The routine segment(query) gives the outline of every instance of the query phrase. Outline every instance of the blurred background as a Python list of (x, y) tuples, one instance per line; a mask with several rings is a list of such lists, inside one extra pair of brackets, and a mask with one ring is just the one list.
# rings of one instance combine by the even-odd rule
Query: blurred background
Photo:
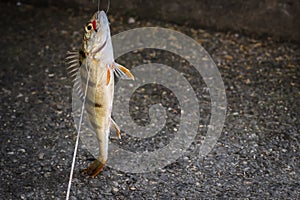
[[(227, 103), (227, 113), (223, 131), (212, 151), (204, 159), (199, 159), (199, 149), (205, 137), (210, 118), (211, 102), (209, 90), (199, 73), (185, 59), (169, 52), (152, 49), (143, 49), (131, 52), (118, 58), (117, 62), (131, 69), (141, 65), (155, 62), (170, 66), (182, 74), (191, 85), (199, 101), (200, 118), (197, 136), (186, 154), (171, 164), (154, 172), (140, 174), (126, 173), (107, 167), (94, 180), (79, 172), (88, 165), (93, 157), (80, 142), (77, 156), (71, 193), (71, 199), (230, 199), (234, 198), (251, 199), (300, 199), (300, 171), (299, 167), (300, 153), (300, 77), (300, 23), (300, 0), (167, 0), (161, 1), (123, 0), (111, 0), (108, 16), (110, 22), (112, 35), (131, 29), (150, 26), (167, 28), (178, 31), (196, 40), (209, 54), (217, 66), (225, 84)], [(0, 187), (0, 199), (65, 199), (76, 135), (72, 114), (72, 82), (68, 76), (64, 59), (68, 50), (80, 48), (82, 40), (83, 27), (97, 9), (97, 1), (79, 0), (0, 0), (0, 7)], [(140, 88), (134, 93), (130, 102), (130, 109), (133, 119), (140, 124), (149, 123), (148, 106), (159, 102), (164, 106), (168, 117), (166, 127), (158, 134), (150, 138), (143, 139), (132, 137), (127, 133), (122, 133), (122, 139), (114, 142), (125, 149), (134, 152), (151, 151), (161, 148), (172, 140), (180, 124), (180, 106), (176, 98), (176, 94), (164, 87), (150, 84)], [(101, 8), (107, 10), (107, 1), (101, 0)]]
[[(267, 35), (286, 40), (293, 40), (300, 41), (300, 2), (296, 0), (253, 0), (249, 1), (231, 0), (221, 1), (223, 0), (185, 0), (163, 0), (154, 1), (132, 0), (111, 0), (110, 8), (112, 12), (116, 12), (121, 15), (136, 17), (140, 19), (152, 19), (175, 23), (181, 25), (187, 25), (196, 28), (202, 27), (211, 28), (218, 30), (231, 30), (250, 34)], [(51, 0), (26, 0), (20, 1), (14, 0), (9, 2), (16, 2), (44, 6), (57, 6), (61, 8), (66, 8), (83, 9), (87, 11), (94, 11), (97, 6), (97, 0), (63, 0), (59, 1)], [(107, 0), (101, 0), (101, 8), (107, 10)]]

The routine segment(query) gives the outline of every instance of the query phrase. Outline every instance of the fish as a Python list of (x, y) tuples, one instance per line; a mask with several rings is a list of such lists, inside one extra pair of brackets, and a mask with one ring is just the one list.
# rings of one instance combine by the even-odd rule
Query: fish
[(116, 130), (117, 137), (121, 139), (121, 132), (119, 127), (116, 122), (112, 119), (111, 115), (113, 103), (114, 93), (115, 76), (120, 79), (129, 79), (134, 80), (134, 77), (130, 70), (114, 61), (113, 49), (109, 22), (106, 13), (98, 10), (91, 18), (84, 27), (82, 44), (80, 49), (76, 51), (69, 51), (66, 58), (70, 75), (74, 81), (74, 86), (80, 98), (84, 105), (88, 117), (96, 135), (99, 145), (99, 155), (83, 172), (92, 177), (96, 177), (103, 169), (108, 159), (108, 148), (110, 129), (113, 128)]

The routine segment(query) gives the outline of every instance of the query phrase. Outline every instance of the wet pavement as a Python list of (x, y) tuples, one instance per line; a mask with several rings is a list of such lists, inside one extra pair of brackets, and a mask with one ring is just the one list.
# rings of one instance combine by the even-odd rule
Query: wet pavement
[[(229, 198), (256, 198), (299, 199), (300, 189), (299, 161), (300, 99), (299, 81), (300, 73), (300, 53), (299, 44), (274, 41), (270, 38), (260, 38), (228, 32), (217, 32), (168, 24), (158, 21), (138, 21), (128, 24), (128, 18), (110, 13), (112, 35), (135, 27), (156, 26), (174, 29), (186, 34), (199, 42), (210, 54), (218, 67), (225, 85), (228, 105), (225, 125), (222, 134), (213, 150), (203, 159), (198, 158), (198, 148), (205, 133), (210, 115), (210, 97), (201, 78), (193, 76), (194, 71), (181, 59), (160, 51), (146, 50), (123, 56), (117, 61), (131, 68), (141, 64), (161, 60), (178, 70), (182, 64), (181, 69), (201, 99), (200, 104), (201, 117), (198, 135), (186, 154), (173, 163), (160, 170), (142, 174), (126, 173), (107, 167), (96, 179), (89, 178), (79, 172), (90, 162), (92, 155), (80, 145), (78, 153), (70, 199), (162, 199)], [(76, 134), (71, 115), (71, 97), (72, 85), (67, 75), (64, 59), (66, 51), (80, 45), (82, 27), (92, 14), (81, 11), (68, 10), (51, 7), (35, 7), (28, 5), (19, 6), (1, 3), (0, 39), (1, 80), (0, 84), (1, 104), (1, 126), (0, 199), (61, 199), (65, 198)], [(168, 129), (174, 128), (178, 122), (179, 104), (169, 91), (157, 86), (148, 86), (134, 94), (131, 107), (134, 118), (147, 120), (147, 111), (142, 109), (138, 112), (135, 107), (145, 108), (150, 104), (161, 101), (163, 105), (170, 107)], [(166, 130), (162, 136), (151, 141), (146, 140), (141, 142), (126, 135), (117, 143), (127, 149), (138, 152), (147, 149), (159, 148), (171, 138)]]

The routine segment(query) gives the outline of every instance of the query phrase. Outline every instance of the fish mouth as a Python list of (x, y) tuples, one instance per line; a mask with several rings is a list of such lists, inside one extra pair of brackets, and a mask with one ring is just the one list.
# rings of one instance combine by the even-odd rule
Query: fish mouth
[[(100, 35), (96, 37), (99, 38), (103, 33), (107, 36), (106, 37), (104, 41), (101, 46), (93, 48), (92, 53), (93, 54), (95, 55), (96, 54), (103, 50), (107, 44), (108, 39), (110, 38), (109, 23), (106, 15), (104, 11), (99, 11), (95, 13), (94, 19), (96, 22), (94, 26), (96, 27), (94, 29), (97, 35)], [(96, 23), (97, 23), (99, 27), (97, 28)], [(100, 44), (100, 41), (99, 42)]]
[(96, 13), (96, 20), (101, 20), (103, 23), (108, 24), (108, 19), (106, 13), (103, 11), (99, 11), (97, 12)]
[(107, 16), (104, 11), (99, 11), (95, 13), (94, 17), (93, 17), (95, 21), (97, 21), (100, 25), (101, 23), (101, 26), (105, 27), (109, 26), (109, 22)]

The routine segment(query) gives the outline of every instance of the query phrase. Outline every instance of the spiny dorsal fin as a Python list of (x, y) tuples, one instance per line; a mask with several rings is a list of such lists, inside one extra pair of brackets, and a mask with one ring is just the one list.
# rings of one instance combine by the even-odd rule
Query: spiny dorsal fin
[(84, 94), (82, 88), (82, 82), (80, 76), (75, 76), (74, 81), (74, 89), (80, 100), (83, 102), (84, 96)]
[(67, 67), (67, 71), (73, 82), (74, 81), (75, 81), (76, 76), (79, 69), (82, 64), (83, 61), (86, 57), (85, 53), (81, 50), (75, 50), (73, 51), (68, 51), (65, 60)]

